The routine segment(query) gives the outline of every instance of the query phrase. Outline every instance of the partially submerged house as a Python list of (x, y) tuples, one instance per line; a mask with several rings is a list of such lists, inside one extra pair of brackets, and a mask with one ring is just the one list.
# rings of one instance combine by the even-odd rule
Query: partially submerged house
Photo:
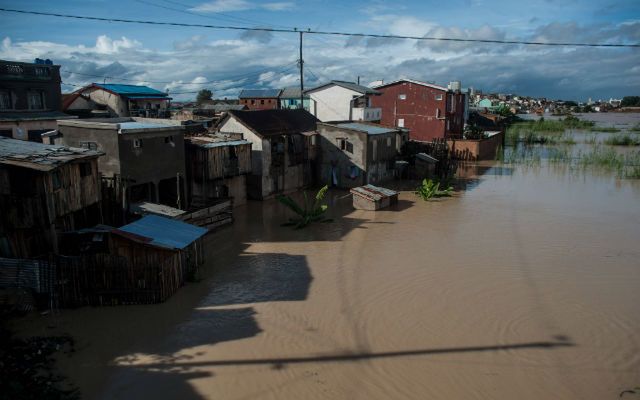
[(57, 129), (57, 120), (77, 118), (61, 112), (61, 89), (60, 66), (50, 62), (36, 59), (36, 63), (28, 63), (0, 60), (0, 137), (4, 137), (38, 142), (42, 142), (41, 134)]
[(167, 93), (145, 86), (139, 85), (117, 84), (105, 84), (93, 83), (75, 91), (64, 100), (63, 111), (80, 115), (84, 115), (93, 111), (106, 111), (112, 117), (132, 117), (165, 118), (170, 118), (169, 106), (171, 99)]
[(188, 197), (192, 208), (203, 207), (211, 204), (219, 199), (231, 198), (234, 206), (246, 204), (247, 182), (247, 175), (251, 173), (251, 141), (234, 139), (223, 135), (204, 135), (185, 138), (187, 185)]
[(381, 124), (389, 127), (407, 128), (410, 132), (410, 139), (418, 141), (427, 141), (462, 136), (464, 126), (467, 100), (466, 95), (459, 90), (459, 81), (450, 87), (457, 87), (457, 90), (433, 84), (410, 79), (401, 79), (374, 87), (381, 95), (372, 98), (372, 105), (382, 110)]
[(279, 109), (279, 97), (283, 89), (244, 89), (239, 95), (239, 104), (247, 106), (249, 110), (264, 110)]
[(0, 257), (31, 258), (58, 251), (58, 233), (93, 225), (100, 222), (100, 181), (97, 164), (97, 159), (102, 153), (95, 150), (48, 145), (0, 137), (0, 211)]
[(219, 130), (221, 134), (236, 135), (252, 143), (251, 173), (247, 178), (247, 186), (248, 194), (251, 198), (264, 199), (279, 193), (294, 191), (314, 183), (315, 163), (317, 145), (316, 130), (318, 120), (304, 109), (291, 110), (231, 111), (219, 122)]
[(87, 120), (59, 121), (58, 136), (53, 138), (54, 143), (102, 151), (106, 154), (97, 162), (100, 173), (111, 182), (110, 186), (115, 194), (116, 198), (111, 198), (112, 202), (121, 204), (125, 210), (130, 203), (149, 201), (180, 208), (184, 207), (186, 203), (184, 189), (185, 185), (184, 128), (179, 121), (167, 121), (126, 118), (112, 118)]
[(325, 122), (336, 121), (366, 121), (375, 122), (381, 120), (381, 109), (372, 104), (372, 98), (380, 94), (378, 91), (352, 82), (334, 80), (320, 86), (304, 91), (310, 98), (309, 111), (321, 121)]
[(337, 123), (318, 123), (318, 133), (320, 137), (319, 176), (321, 182), (334, 186), (345, 188), (352, 188), (372, 183), (376, 184), (393, 178), (395, 158), (398, 154), (398, 141), (406, 140), (406, 131), (394, 128), (390, 128), (379, 125), (359, 122), (339, 122)]

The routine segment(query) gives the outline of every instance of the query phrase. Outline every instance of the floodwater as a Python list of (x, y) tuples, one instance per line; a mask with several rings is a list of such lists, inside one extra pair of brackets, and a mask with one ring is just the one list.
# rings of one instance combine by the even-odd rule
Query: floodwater
[(207, 237), (208, 263), (199, 282), (188, 284), (166, 303), (158, 305), (64, 310), (53, 316), (34, 316), (18, 321), (17, 327), (23, 334), (72, 334), (77, 340), (77, 352), (59, 357), (58, 368), (79, 386), (86, 399), (414, 399), (609, 399), (640, 385), (640, 180), (621, 180), (605, 174), (576, 173), (560, 166), (488, 165), (462, 167), (461, 174), (470, 178), (454, 197), (424, 203), (409, 191), (402, 192), (398, 206), (376, 212), (354, 210), (346, 192), (330, 192), (331, 223), (317, 224), (298, 231), (279, 226), (289, 215), (277, 202), (252, 203), (236, 210), (235, 224)]

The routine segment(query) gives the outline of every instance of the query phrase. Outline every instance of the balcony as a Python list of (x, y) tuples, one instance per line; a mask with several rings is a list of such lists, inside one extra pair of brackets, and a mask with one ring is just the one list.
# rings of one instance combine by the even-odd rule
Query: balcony
[(165, 109), (138, 109), (134, 108), (130, 110), (130, 117), (156, 118), (170, 118), (171, 114), (169, 110)]
[(381, 118), (381, 108), (365, 107), (353, 107), (352, 110), (352, 120), (357, 121), (379, 121)]

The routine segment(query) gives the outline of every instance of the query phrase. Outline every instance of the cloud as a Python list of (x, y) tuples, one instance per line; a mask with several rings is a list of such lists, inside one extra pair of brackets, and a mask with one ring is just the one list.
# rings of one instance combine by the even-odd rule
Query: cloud
[(215, 0), (209, 2), (203, 3), (192, 8), (189, 10), (191, 11), (207, 13), (212, 13), (240, 11), (255, 9), (261, 9), (271, 11), (280, 11), (292, 9), (295, 5), (293, 2), (283, 1), (285, 2), (252, 2), (245, 0)]
[(243, 40), (251, 40), (256, 41), (263, 44), (269, 43), (273, 38), (273, 33), (268, 31), (245, 31), (239, 36)]

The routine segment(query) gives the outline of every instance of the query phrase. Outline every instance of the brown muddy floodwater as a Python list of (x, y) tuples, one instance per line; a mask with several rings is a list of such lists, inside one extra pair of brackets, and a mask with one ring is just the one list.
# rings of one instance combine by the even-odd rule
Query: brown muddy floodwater
[(31, 316), (16, 323), (22, 333), (39, 334), (69, 333), (77, 339), (77, 353), (59, 358), (60, 371), (72, 378), (87, 399), (617, 399), (621, 392), (640, 385), (640, 181), (624, 180), (554, 167), (496, 166), (466, 170), (479, 175), (453, 198), (423, 203), (412, 192), (403, 192), (398, 207), (377, 212), (353, 210), (345, 192), (331, 192), (333, 223), (315, 225), (299, 231), (279, 226), (287, 214), (276, 202), (254, 203), (236, 210), (235, 225), (207, 237), (209, 262), (199, 283), (190, 283), (167, 302), (159, 305), (64, 310), (54, 317)]

